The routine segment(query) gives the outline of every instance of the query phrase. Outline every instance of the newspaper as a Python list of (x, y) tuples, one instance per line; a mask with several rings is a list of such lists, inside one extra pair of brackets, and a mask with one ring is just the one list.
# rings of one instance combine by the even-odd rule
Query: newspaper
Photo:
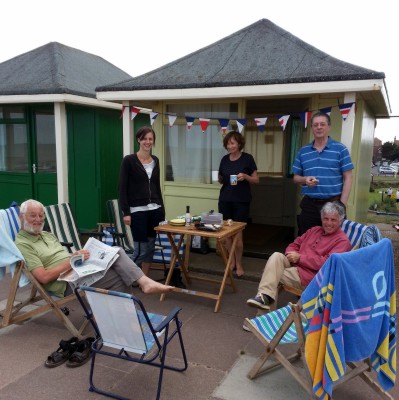
[(69, 283), (73, 290), (76, 286), (81, 285), (90, 286), (104, 276), (109, 268), (115, 261), (119, 257), (118, 253), (119, 249), (118, 247), (111, 247), (96, 239), (91, 237), (86, 243), (83, 249), (87, 250), (90, 254), (89, 259), (85, 260), (83, 255), (75, 255), (71, 257), (70, 262), (72, 269), (69, 271), (61, 274), (58, 279)]

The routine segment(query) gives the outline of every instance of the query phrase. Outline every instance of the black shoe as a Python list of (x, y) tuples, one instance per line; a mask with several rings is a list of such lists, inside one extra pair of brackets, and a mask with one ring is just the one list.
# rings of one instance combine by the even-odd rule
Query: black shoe
[(264, 294), (260, 293), (255, 298), (251, 298), (247, 300), (247, 305), (265, 310), (270, 310), (270, 306), (274, 301), (268, 296)]

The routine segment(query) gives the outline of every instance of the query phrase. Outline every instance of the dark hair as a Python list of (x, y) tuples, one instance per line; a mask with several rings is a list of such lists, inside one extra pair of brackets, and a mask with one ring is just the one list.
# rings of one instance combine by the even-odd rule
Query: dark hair
[(223, 139), (223, 145), (225, 149), (227, 149), (227, 145), (230, 139), (234, 139), (238, 144), (239, 149), (240, 151), (244, 148), (245, 144), (245, 140), (244, 136), (239, 133), (235, 131), (230, 131), (230, 132), (226, 134), (226, 135)]
[(137, 141), (141, 141), (145, 136), (147, 133), (152, 132), (154, 137), (153, 144), (155, 144), (156, 139), (156, 135), (154, 130), (150, 127), (149, 126), (146, 126), (139, 128), (137, 132), (136, 133), (136, 139)]
[(319, 111), (312, 115), (310, 122), (311, 126), (312, 125), (315, 118), (318, 117), (325, 117), (327, 120), (328, 125), (331, 125), (331, 119), (329, 115), (323, 112), (321, 112)]

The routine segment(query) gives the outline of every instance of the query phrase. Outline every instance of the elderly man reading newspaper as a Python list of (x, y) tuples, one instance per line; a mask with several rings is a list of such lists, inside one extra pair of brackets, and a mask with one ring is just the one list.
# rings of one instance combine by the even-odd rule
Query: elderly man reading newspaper
[[(71, 273), (72, 269), (70, 261), (71, 257), (53, 234), (43, 231), (45, 215), (43, 204), (35, 200), (28, 200), (21, 204), (20, 211), (21, 229), (16, 238), (15, 242), (24, 257), (27, 267), (48, 292), (58, 297), (63, 297), (73, 291), (65, 280), (57, 280), (61, 274)], [(133, 283), (137, 283), (144, 293), (162, 293), (172, 291), (173, 287), (164, 285), (155, 281), (144, 275), (140, 268), (130, 259), (122, 249), (117, 249), (117, 258), (108, 269), (103, 277), (95, 282), (93, 286), (110, 290), (131, 293)], [(84, 260), (90, 260), (90, 251), (86, 248), (76, 252), (72, 257), (78, 255)]]

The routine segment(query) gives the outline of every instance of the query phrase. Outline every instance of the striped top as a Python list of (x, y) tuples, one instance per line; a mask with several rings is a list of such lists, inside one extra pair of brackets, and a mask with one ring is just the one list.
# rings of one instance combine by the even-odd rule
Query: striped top
[(343, 186), (343, 173), (354, 168), (349, 152), (346, 146), (341, 143), (336, 141), (329, 137), (326, 145), (320, 153), (313, 145), (314, 141), (303, 147), (299, 151), (292, 167), (292, 173), (301, 176), (314, 176), (320, 181), (315, 187), (310, 188), (306, 185), (302, 185), (302, 194), (317, 199), (323, 199), (341, 195)]

